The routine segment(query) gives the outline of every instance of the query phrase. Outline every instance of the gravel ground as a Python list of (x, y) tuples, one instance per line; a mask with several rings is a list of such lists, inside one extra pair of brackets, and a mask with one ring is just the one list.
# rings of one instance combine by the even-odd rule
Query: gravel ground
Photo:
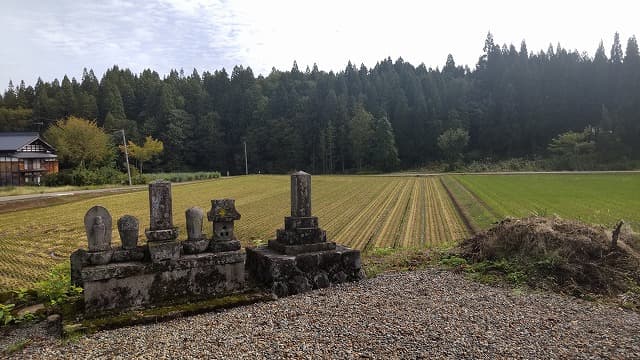
[[(548, 293), (517, 293), (511, 289), (486, 286), (465, 279), (462, 275), (438, 269), (429, 269), (422, 271), (385, 274), (373, 279), (235, 309), (220, 313), (211, 313), (161, 323), (100, 332), (65, 344), (39, 334), (22, 352), (11, 354), (13, 358), (40, 358), (47, 359), (70, 358), (115, 358), (119, 359), (142, 358), (164, 359), (183, 358), (228, 358), (232, 359), (317, 358), (449, 358), (453, 359), (540, 358), (640, 358), (640, 314), (612, 307)], [(2, 343), (7, 343), (16, 339), (8, 336)]]

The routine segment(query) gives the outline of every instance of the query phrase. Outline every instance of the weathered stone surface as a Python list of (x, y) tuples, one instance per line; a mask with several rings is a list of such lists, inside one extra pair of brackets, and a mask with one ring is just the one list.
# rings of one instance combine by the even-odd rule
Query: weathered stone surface
[(210, 211), (208, 211), (207, 216), (208, 220), (212, 222), (225, 222), (238, 220), (242, 217), (237, 211), (235, 207), (235, 199), (215, 199), (211, 201), (212, 207)]
[(276, 233), (276, 238), (279, 242), (284, 244), (291, 245), (311, 244), (325, 242), (326, 240), (326, 231), (322, 229), (318, 228), (297, 228), (293, 230), (278, 229)]
[(241, 246), (240, 241), (236, 240), (230, 240), (228, 241), (210, 241), (209, 244), (209, 251), (214, 252), (218, 252), (235, 251), (240, 250)]
[(175, 241), (179, 235), (179, 231), (177, 227), (171, 229), (153, 230), (148, 230), (144, 232), (149, 242), (160, 242)]
[(298, 275), (298, 276), (293, 277), (289, 283), (289, 292), (292, 294), (297, 294), (306, 292), (312, 290), (312, 287), (309, 281), (306, 277), (302, 275)]
[(139, 222), (137, 218), (131, 215), (125, 215), (118, 219), (117, 225), (123, 249), (135, 249), (138, 243), (139, 227)]
[(202, 229), (203, 229), (204, 210), (198, 207), (191, 207), (185, 211), (186, 221), (187, 235), (189, 240), (199, 240), (204, 237)]
[(145, 260), (146, 254), (145, 255), (147, 247), (143, 246), (137, 246), (137, 247), (130, 249), (119, 248), (113, 249), (113, 254), (111, 262), (122, 262), (141, 261)]
[(171, 184), (170, 182), (163, 180), (158, 180), (150, 183), (149, 188), (150, 216), (150, 230), (160, 230), (173, 228), (172, 213), (172, 207)]
[(88, 254), (89, 260), (89, 264), (96, 265), (102, 265), (107, 264), (112, 260), (113, 254), (113, 250), (107, 250), (105, 251), (99, 251), (91, 252), (91, 250)]
[(325, 288), (329, 286), (330, 282), (326, 272), (321, 271), (321, 272), (314, 276), (314, 282), (315, 288)]
[(236, 238), (234, 234), (234, 221), (226, 221), (222, 222), (213, 222), (213, 241), (224, 241), (235, 240)]
[(211, 201), (212, 205), (211, 210), (206, 214), (209, 221), (213, 222), (213, 231), (212, 240), (216, 242), (221, 241), (237, 240), (234, 233), (234, 221), (238, 220), (242, 217), (237, 211), (235, 207), (235, 200), (231, 199), (215, 199)]
[(325, 242), (315, 243), (296, 245), (284, 244), (277, 240), (269, 240), (268, 246), (274, 250), (283, 254), (290, 255), (295, 255), (309, 252), (313, 252), (331, 250), (336, 248), (336, 244), (333, 242)]
[(70, 255), (71, 279), (71, 283), (76, 286), (83, 287), (81, 273), (82, 268), (89, 265), (89, 255), (87, 251), (83, 249), (78, 249)]
[(88, 247), (90, 252), (97, 251), (105, 251), (111, 249), (112, 229), (112, 218), (106, 208), (98, 205), (89, 209), (85, 215), (84, 219), (84, 223), (88, 241)]
[(245, 255), (239, 252), (209, 253), (183, 256), (175, 261), (159, 263), (113, 263), (106, 265), (84, 267), (81, 274), (84, 285), (85, 309), (89, 314), (111, 309), (125, 309), (192, 300), (224, 295), (243, 290), (245, 281), (244, 263)]
[(43, 311), (46, 309), (45, 305), (41, 303), (40, 303), (33, 305), (24, 307), (18, 310), (16, 314), (18, 317), (22, 317), (29, 313), (34, 315)]
[(171, 260), (176, 260), (180, 257), (182, 250), (182, 244), (178, 242), (173, 241), (159, 242), (148, 242), (148, 248), (151, 261), (155, 263), (156, 262)]
[(356, 281), (362, 278), (360, 255), (359, 251), (339, 246), (332, 250), (303, 253), (296, 255), (288, 255), (278, 252), (267, 246), (246, 249), (246, 269), (251, 279), (267, 289), (271, 289), (279, 297), (311, 290), (311, 288), (320, 288), (328, 286), (332, 283), (338, 283), (346, 281)]
[(293, 231), (299, 228), (318, 228), (318, 218), (314, 216), (308, 217), (291, 217), (287, 216), (289, 217), (285, 217), (285, 230), (289, 230)]
[(207, 250), (209, 246), (210, 241), (206, 238), (202, 238), (198, 240), (193, 240), (189, 239), (182, 242), (183, 250), (184, 254), (196, 254), (201, 253)]
[(299, 171), (291, 175), (291, 217), (311, 217), (311, 175), (303, 171)]
[(62, 319), (61, 315), (57, 314), (52, 314), (47, 317), (46, 322), (46, 332), (51, 336), (57, 337), (61, 337), (62, 335), (62, 330), (63, 328), (62, 323)]

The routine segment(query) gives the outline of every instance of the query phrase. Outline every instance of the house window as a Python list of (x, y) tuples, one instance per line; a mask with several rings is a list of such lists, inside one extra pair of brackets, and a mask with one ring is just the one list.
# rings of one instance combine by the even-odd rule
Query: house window
[(40, 144), (31, 144), (24, 146), (21, 150), (21, 151), (26, 152), (43, 152), (45, 151), (44, 147)]

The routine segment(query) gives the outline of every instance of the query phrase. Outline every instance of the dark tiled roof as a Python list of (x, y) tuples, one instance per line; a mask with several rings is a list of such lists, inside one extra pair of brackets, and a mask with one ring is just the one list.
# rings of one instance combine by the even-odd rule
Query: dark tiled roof
[(36, 132), (0, 132), (0, 151), (16, 151), (28, 144), (39, 138), (39, 134)]

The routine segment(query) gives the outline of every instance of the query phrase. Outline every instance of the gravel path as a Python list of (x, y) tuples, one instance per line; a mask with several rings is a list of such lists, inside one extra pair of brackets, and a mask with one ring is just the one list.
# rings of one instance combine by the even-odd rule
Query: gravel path
[(349, 284), (265, 303), (161, 323), (100, 332), (63, 345), (59, 341), (48, 339), (36, 340), (15, 357), (56, 359), (61, 358), (149, 358), (158, 359), (191, 358), (269, 359), (280, 358), (411, 358), (491, 359), (502, 358), (640, 358), (640, 314), (620, 309), (547, 293), (518, 294), (511, 289), (490, 287), (467, 280), (461, 275), (438, 269), (429, 269), (422, 271), (386, 274), (355, 284)]

